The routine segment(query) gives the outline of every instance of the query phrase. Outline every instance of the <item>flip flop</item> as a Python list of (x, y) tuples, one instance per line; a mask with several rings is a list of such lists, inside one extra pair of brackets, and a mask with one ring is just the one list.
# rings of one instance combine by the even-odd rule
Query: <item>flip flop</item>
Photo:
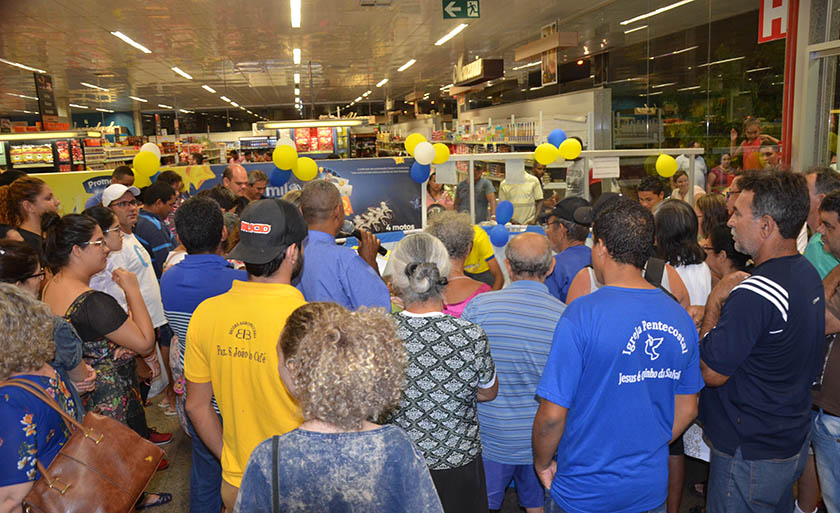
[[(154, 494), (158, 495), (158, 499), (152, 503), (146, 504), (139, 504), (135, 506), (135, 510), (139, 511), (140, 510), (151, 508), (165, 504), (171, 502), (172, 498), (172, 494), (170, 493), (159, 492)], [(147, 495), (145, 495), (141, 498), (141, 502), (144, 500)]]

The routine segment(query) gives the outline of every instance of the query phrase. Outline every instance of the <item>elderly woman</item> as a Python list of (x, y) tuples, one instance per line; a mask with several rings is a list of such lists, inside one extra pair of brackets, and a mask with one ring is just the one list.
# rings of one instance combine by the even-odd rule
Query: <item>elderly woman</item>
[[(364, 511), (369, 512), (441, 512), (441, 507), (428, 471), (422, 457), (404, 431), (395, 426), (374, 424), (370, 419), (376, 419), (399, 400), (404, 377), (405, 355), (389, 315), (377, 310), (350, 311), (334, 303), (311, 303), (299, 307), (288, 319), (278, 345), (279, 372), (287, 388), (299, 403), (305, 421), (298, 429), (262, 442), (252, 453), (244, 473), (235, 511), (250, 512)], [(279, 509), (272, 509), (273, 496), (278, 497)]]
[(426, 231), (437, 238), (442, 242), (448, 253), (450, 265), (447, 277), (448, 283), (444, 291), (443, 300), (444, 304), (443, 312), (458, 318), (470, 300), (479, 294), (491, 290), (490, 285), (466, 276), (464, 272), (465, 261), (472, 248), (474, 234), (474, 230), (468, 214), (452, 212), (441, 212), (429, 220)]
[[(59, 414), (28, 391), (0, 383), (0, 475), (0, 509), (5, 512), (18, 513), (22, 511), (21, 502), (40, 475), (36, 467), (36, 460), (47, 468), (70, 435)], [(3, 350), (0, 354), (0, 380), (20, 378), (42, 388), (71, 416), (75, 416), (78, 408), (67, 385), (47, 362), (53, 359), (55, 350), (53, 339), (53, 317), (47, 306), (21, 287), (6, 283), (0, 283), (0, 324), (3, 328)]]
[(422, 453), (429, 468), (444, 509), (448, 513), (486, 513), (488, 505), (477, 414), (477, 402), (493, 400), (498, 392), (498, 382), (486, 335), (479, 326), (443, 313), (443, 298), (450, 269), (450, 258), (442, 242), (428, 233), (410, 235), (402, 240), (392, 252), (392, 284), (405, 305), (405, 310), (394, 315), (398, 325), (398, 335), (404, 341), (408, 362), (403, 395), (397, 410), (391, 414), (390, 421), (406, 430)]

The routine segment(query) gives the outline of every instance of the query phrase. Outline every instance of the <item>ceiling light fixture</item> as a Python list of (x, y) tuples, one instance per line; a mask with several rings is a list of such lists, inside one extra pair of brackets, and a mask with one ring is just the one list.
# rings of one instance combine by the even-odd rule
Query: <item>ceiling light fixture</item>
[(276, 129), (299, 128), (339, 127), (360, 126), (365, 122), (361, 119), (332, 119), (330, 120), (311, 120), (289, 121), (271, 121), (264, 123), (258, 123), (258, 129)]
[(185, 109), (179, 109), (179, 112), (187, 114), (192, 114), (195, 112)]
[(129, 98), (136, 101), (146, 103), (144, 102), (148, 102), (148, 100), (146, 99), (130, 95)]
[(298, 48), (294, 48), (293, 51), (293, 60), (294, 64), (299, 65), (301, 62), (301, 50)]
[(741, 57), (730, 58), (697, 65), (698, 69), (700, 67), (706, 67), (725, 63), (734, 62), (736, 61), (745, 59), (745, 56), (739, 56)]
[(513, 71), (517, 71), (526, 68), (535, 66), (540, 65), (542, 61), (540, 60), (541, 61), (536, 61), (512, 68)]
[(297, 96), (301, 95), (300, 94), (300, 88), (296, 87), (294, 89), (294, 94)]
[(655, 89), (660, 88), (668, 87), (669, 86), (676, 85), (675, 81), (670, 83), (659, 84), (655, 85), (651, 85), (651, 88)]
[(442, 37), (437, 41), (435, 43), (436, 46), (440, 46), (444, 44), (465, 29), (469, 25), (461, 23), (457, 26), (451, 31)]
[(164, 104), (158, 104), (158, 107), (166, 109), (171, 109), (174, 107)]
[(108, 109), (101, 108), (97, 108), (94, 110), (102, 112), (112, 113), (115, 111)]
[(648, 25), (644, 25), (637, 27), (624, 31), (625, 36), (627, 34), (628, 34), (648, 28)]
[(446, 90), (454, 86), (454, 84), (446, 84), (448, 85), (441, 86), (440, 89), (442, 91)]
[(86, 82), (80, 82), (80, 85), (90, 88), (106, 92), (110, 91), (108, 90), (110, 89), (100, 87)]
[(30, 96), (14, 93), (7, 93), (5, 94), (21, 98), (35, 100), (39, 100), (37, 99), (39, 98)]
[(663, 92), (661, 91), (656, 91), (658, 92), (653, 92), (645, 94), (644, 93), (639, 95), (641, 97), (649, 96), (653, 96), (663, 94)]
[[(53, 131), (22, 133), (8, 133), (0, 134), (0, 141), (29, 140), (45, 140), (54, 139), (77, 138), (101, 138), (102, 132), (95, 130), (76, 130), (74, 131)], [(29, 110), (23, 112), (32, 113)]]
[(120, 39), (131, 46), (147, 54), (153, 53), (151, 50), (122, 33), (118, 31), (112, 31), (111, 34), (116, 37)]
[(231, 101), (228, 97), (224, 96), (222, 96), (219, 98), (226, 102), (230, 103)]
[(685, 48), (671, 52), (655, 56), (649, 57), (649, 60), (652, 60), (665, 57), (676, 55), (697, 49), (699, 47), (697, 45)]
[(652, 17), (676, 8), (693, 2), (695, 0), (683, 0), (663, 7), (655, 10), (627, 20), (621, 21), (620, 25), (624, 26), (638, 21)]
[(416, 59), (410, 59), (410, 60), (405, 63), (405, 64), (398, 68), (397, 72), (402, 72), (404, 71), (416, 63)]
[(35, 68), (18, 63), (0, 58), (0, 62), (29, 71), (40, 73), (46, 73), (46, 71)]
[(358, 102), (360, 102), (364, 99), (362, 98), (364, 97), (360, 96), (358, 97), (353, 101)]
[(193, 78), (192, 76), (182, 70), (178, 67), (172, 67), (171, 70), (183, 77), (187, 79), (192, 80)]
[(216, 93), (216, 90), (211, 87), (207, 85), (202, 85), (202, 88), (211, 93)]
[(87, 106), (76, 104), (70, 103), (69, 106), (75, 108), (85, 109), (89, 109), (89, 107)]
[(292, 28), (300, 28), (301, 24), (301, 0), (290, 0), (291, 16), (291, 24)]
[(239, 107), (239, 104), (233, 101), (230, 102), (231, 106), (235, 107)]
[(385, 85), (389, 80), (388, 78), (384, 78), (376, 84), (376, 87), (381, 87)]
[(361, 96), (365, 97), (369, 96), (372, 92), (373, 91), (369, 90), (367, 91)]
[(295, 84), (300, 84), (300, 73), (294, 73), (293, 75), (293, 79)]
[(762, 67), (748, 70), (745, 71), (745, 73), (752, 73), (756, 72), (769, 70), (773, 68), (769, 66), (766, 67)]
[(697, 85), (698, 86), (692, 86), (688, 87), (680, 88), (677, 89), (678, 92), (687, 91), (693, 90), (700, 89), (701, 86)]

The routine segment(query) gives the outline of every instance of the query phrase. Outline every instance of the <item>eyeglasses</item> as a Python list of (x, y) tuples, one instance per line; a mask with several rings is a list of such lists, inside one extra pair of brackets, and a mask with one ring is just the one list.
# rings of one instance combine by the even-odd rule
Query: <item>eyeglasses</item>
[(40, 272), (30, 275), (22, 279), (21, 281), (25, 281), (33, 278), (37, 278), (38, 280), (42, 280), (45, 278), (46, 274), (46, 270), (42, 269)]
[(129, 206), (135, 207), (139, 205), (138, 201), (136, 200), (126, 200), (128, 201), (123, 201), (109, 204), (112, 207), (117, 207), (121, 208)]
[(102, 247), (107, 243), (103, 240), (97, 240), (95, 241), (88, 241), (81, 244), (82, 245), (86, 245), (93, 246)]
[(560, 224), (560, 222), (558, 221), (554, 221), (552, 222), (543, 223), (542, 226), (545, 232), (546, 231), (547, 231), (551, 225)]
[(103, 231), (103, 235), (107, 235), (106, 236), (110, 233), (117, 231), (118, 233), (120, 230), (120, 226), (115, 226), (117, 227), (110, 228), (106, 230)]
[(729, 199), (733, 196), (737, 194), (739, 194), (742, 192), (739, 190), (729, 190), (731, 191), (727, 191), (726, 196), (727, 199)]

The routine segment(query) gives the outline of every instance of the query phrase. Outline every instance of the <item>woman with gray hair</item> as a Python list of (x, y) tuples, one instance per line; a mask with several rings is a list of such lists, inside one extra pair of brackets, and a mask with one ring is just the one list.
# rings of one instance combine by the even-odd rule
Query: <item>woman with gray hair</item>
[(405, 237), (391, 253), (392, 284), (405, 306), (405, 310), (395, 314), (399, 336), (405, 343), (407, 362), (405, 384), (399, 406), (390, 416), (388, 421), (404, 428), (425, 458), (445, 512), (450, 513), (486, 512), (488, 507), (477, 415), (477, 402), (493, 400), (499, 388), (486, 334), (479, 326), (443, 313), (443, 299), (451, 266), (449, 253), (441, 241), (429, 234), (421, 233)]
[(468, 214), (447, 211), (439, 213), (429, 220), (426, 231), (440, 240), (446, 249), (449, 257), (450, 269), (447, 275), (448, 282), (443, 295), (443, 312), (458, 318), (468, 303), (477, 295), (492, 290), (489, 285), (465, 275), (464, 270), (465, 261), (472, 248), (474, 235), (474, 229)]

